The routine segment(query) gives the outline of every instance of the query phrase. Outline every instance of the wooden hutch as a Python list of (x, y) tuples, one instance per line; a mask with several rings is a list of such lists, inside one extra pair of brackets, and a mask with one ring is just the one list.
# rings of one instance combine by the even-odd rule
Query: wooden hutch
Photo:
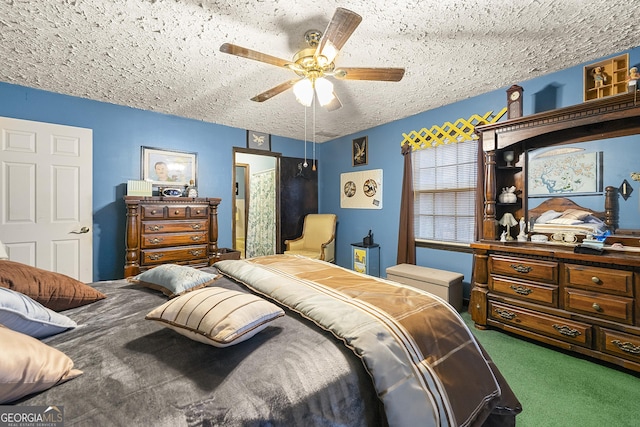
[[(473, 244), (474, 258), (472, 285), (469, 311), (476, 326), (481, 329), (493, 327), (615, 364), (640, 372), (640, 242), (638, 237), (616, 235), (616, 206), (618, 195), (616, 188), (608, 187), (603, 202), (607, 223), (614, 234), (606, 239), (608, 244), (618, 241), (637, 246), (628, 250), (613, 250), (606, 248), (601, 255), (574, 253), (574, 245), (525, 242), (499, 242), (497, 219), (509, 211), (517, 218), (525, 217), (528, 222), (526, 169), (526, 150), (577, 142), (631, 135), (640, 133), (640, 96), (634, 92), (591, 101), (585, 103), (478, 127), (476, 131), (480, 137), (484, 155), (484, 198), (478, 208), (483, 211), (481, 239)], [(497, 204), (497, 189), (511, 186), (521, 190), (516, 204)], [(515, 164), (507, 168), (504, 159), (504, 151), (514, 151)]]

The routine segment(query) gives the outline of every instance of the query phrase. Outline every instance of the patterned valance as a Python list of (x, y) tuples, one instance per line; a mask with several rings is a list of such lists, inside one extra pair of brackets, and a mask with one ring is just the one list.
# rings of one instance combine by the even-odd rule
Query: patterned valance
[(455, 123), (447, 122), (440, 126), (434, 125), (429, 129), (423, 128), (418, 131), (413, 130), (408, 133), (403, 133), (402, 147), (406, 142), (410, 145), (413, 151), (434, 147), (445, 144), (449, 144), (467, 141), (478, 138), (474, 131), (476, 126), (493, 123), (497, 122), (506, 112), (508, 108), (504, 107), (501, 111), (494, 115), (492, 110), (482, 116), (475, 114), (467, 119), (461, 118), (456, 120)]

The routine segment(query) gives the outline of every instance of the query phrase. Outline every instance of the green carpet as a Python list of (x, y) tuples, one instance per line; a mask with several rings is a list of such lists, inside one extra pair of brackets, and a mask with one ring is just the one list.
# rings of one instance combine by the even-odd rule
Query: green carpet
[(582, 358), (497, 330), (479, 330), (474, 327), (469, 314), (464, 312), (462, 317), (489, 354), (505, 377), (521, 403), (524, 411), (517, 417), (517, 427), (635, 427), (640, 426), (640, 375), (625, 370)]

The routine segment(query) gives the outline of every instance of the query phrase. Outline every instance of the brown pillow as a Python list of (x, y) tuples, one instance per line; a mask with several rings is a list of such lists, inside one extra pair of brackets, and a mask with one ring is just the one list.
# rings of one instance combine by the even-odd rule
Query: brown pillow
[(47, 345), (32, 337), (12, 330), (0, 325), (0, 341), (3, 347), (0, 357), (0, 404), (8, 403), (30, 394), (45, 390), (81, 375), (82, 371), (73, 368), (73, 361), (62, 352)]
[(0, 260), (0, 287), (8, 288), (28, 296), (46, 307), (55, 311), (60, 311), (92, 303), (106, 297), (106, 295), (83, 283), (68, 276), (8, 260)]

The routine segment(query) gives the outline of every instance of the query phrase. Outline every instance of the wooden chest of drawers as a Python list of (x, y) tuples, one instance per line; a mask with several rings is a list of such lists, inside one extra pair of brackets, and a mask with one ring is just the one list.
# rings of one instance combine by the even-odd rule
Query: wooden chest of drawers
[(133, 276), (140, 272), (161, 264), (172, 263), (202, 267), (210, 265), (216, 260), (218, 231), (217, 220), (217, 207), (220, 202), (219, 198), (177, 198), (155, 197), (136, 197), (126, 196), (125, 201), (127, 209), (126, 258), (124, 272), (125, 277)]
[(635, 256), (574, 254), (571, 248), (558, 247), (551, 250), (531, 245), (505, 244), (496, 243), (474, 243), (474, 277), (469, 310), (477, 327), (482, 328), (489, 326), (498, 328), (559, 347), (620, 365), (640, 372), (640, 267)]

